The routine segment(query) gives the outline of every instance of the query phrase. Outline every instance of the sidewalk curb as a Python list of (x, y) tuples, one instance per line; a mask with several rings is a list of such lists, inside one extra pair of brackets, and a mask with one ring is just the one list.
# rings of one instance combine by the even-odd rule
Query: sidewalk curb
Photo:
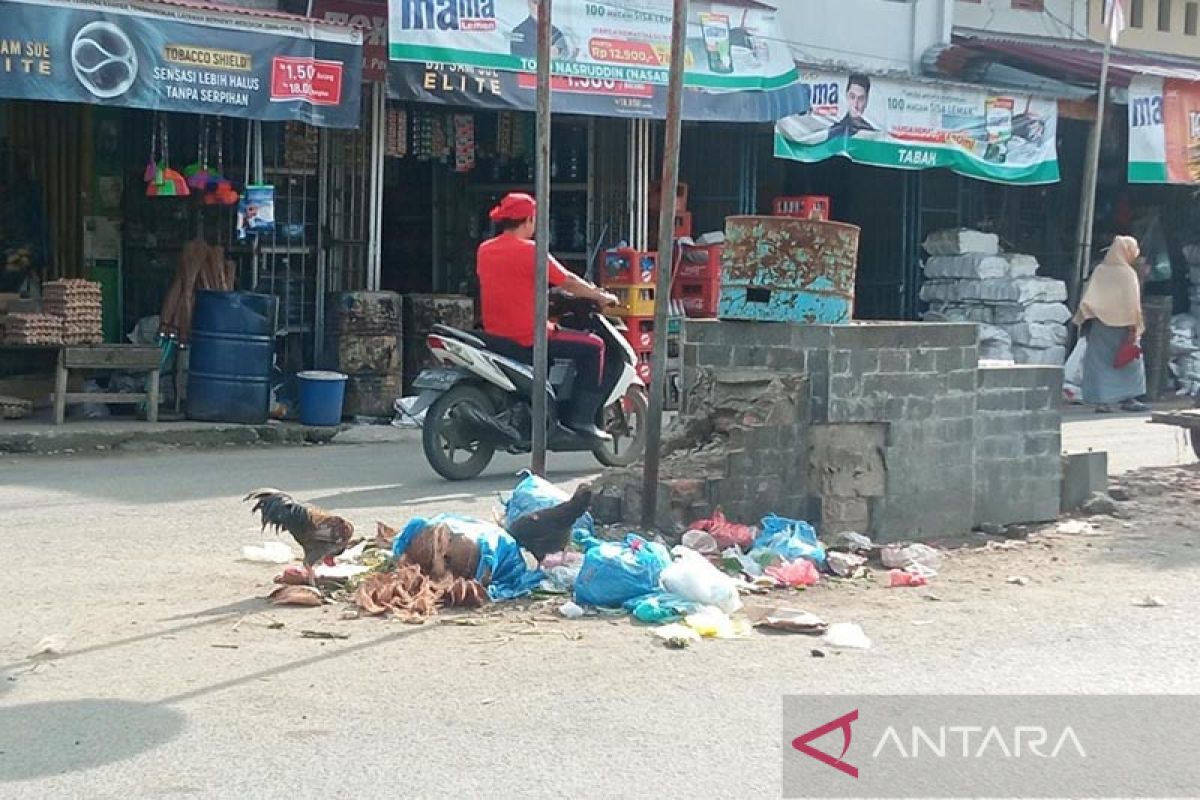
[(69, 426), (47, 431), (25, 432), (18, 431), (6, 432), (0, 427), (0, 454), (65, 454), (92, 451), (146, 452), (170, 448), (213, 448), (231, 446), (327, 444), (348, 427), (311, 427), (275, 424), (271, 425), (218, 425), (202, 428), (134, 430), (71, 430)]

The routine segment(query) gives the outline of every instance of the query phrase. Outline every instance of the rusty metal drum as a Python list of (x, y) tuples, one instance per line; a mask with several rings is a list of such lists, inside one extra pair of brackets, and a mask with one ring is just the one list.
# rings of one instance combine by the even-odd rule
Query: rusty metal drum
[(841, 324), (852, 320), (860, 234), (858, 226), (820, 220), (765, 216), (733, 216), (726, 219), (726, 241), (723, 254), (721, 294), (718, 312), (719, 318), (737, 320), (799, 322), (814, 324)]

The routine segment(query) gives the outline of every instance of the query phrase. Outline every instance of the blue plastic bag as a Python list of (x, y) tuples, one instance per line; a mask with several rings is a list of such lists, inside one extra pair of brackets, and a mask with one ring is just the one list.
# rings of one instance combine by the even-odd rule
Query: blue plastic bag
[(755, 542), (751, 557), (756, 559), (756, 553), (766, 551), (788, 561), (807, 559), (823, 570), (826, 563), (826, 552), (824, 547), (819, 541), (813, 527), (806, 522), (769, 515), (762, 520), (759, 535)]
[[(529, 514), (560, 505), (571, 498), (555, 485), (538, 476), (527, 473), (518, 484), (509, 499), (505, 504), (505, 527), (511, 529), (515, 521)], [(594, 536), (594, 523), (590, 513), (585, 513), (572, 525), (572, 539), (577, 545)]]
[(530, 569), (516, 540), (497, 525), (474, 518), (451, 514), (442, 514), (429, 519), (413, 518), (394, 541), (393, 556), (399, 558), (407, 549), (413, 540), (427, 527), (445, 524), (452, 532), (465, 536), (477, 544), (480, 552), (480, 560), (475, 579), (480, 581), (490, 571), (490, 581), (486, 588), (490, 598), (495, 601), (512, 599), (530, 594), (545, 577), (540, 570)]
[(582, 567), (575, 583), (575, 601), (582, 605), (619, 608), (629, 601), (660, 591), (659, 579), (663, 570), (671, 561), (669, 552), (660, 545), (649, 542), (634, 534), (629, 534), (623, 542), (600, 542), (594, 539), (589, 540)]
[(640, 622), (652, 624), (662, 624), (678, 621), (686, 615), (700, 610), (703, 606), (667, 592), (661, 592), (632, 599), (624, 604), (624, 608), (628, 611)]

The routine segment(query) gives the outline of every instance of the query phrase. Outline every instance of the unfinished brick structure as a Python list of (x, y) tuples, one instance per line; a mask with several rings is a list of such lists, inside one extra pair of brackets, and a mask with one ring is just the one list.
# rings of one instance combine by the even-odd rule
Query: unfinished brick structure
[[(684, 334), (684, 419), (690, 431), (681, 452), (704, 455), (663, 474), (666, 501), (660, 500), (659, 523), (688, 521), (688, 515), (720, 503), (732, 518), (753, 522), (769, 511), (806, 519), (826, 535), (849, 529), (868, 533), (881, 542), (960, 535), (983, 523), (1005, 524), (1053, 519), (1058, 511), (1061, 473), (1058, 399), (1061, 395), (1061, 369), (1044, 367), (978, 368), (977, 326), (969, 324), (886, 323), (833, 326), (689, 320)], [(777, 382), (795, 394), (790, 414), (778, 412), (772, 422), (735, 427), (716, 444), (704, 447), (703, 436), (715, 394), (734, 401), (739, 393), (720, 388), (730, 383), (751, 387)], [(690, 490), (682, 492), (670, 481), (691, 478)], [(639, 499), (626, 497), (625, 518)], [(611, 497), (620, 480), (605, 481)]]

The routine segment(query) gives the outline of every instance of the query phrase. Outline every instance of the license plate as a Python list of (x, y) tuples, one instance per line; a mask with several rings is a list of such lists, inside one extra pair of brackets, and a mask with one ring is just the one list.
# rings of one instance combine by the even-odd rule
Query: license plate
[(427, 369), (420, 373), (413, 383), (414, 388), (425, 390), (448, 390), (462, 379), (462, 373), (457, 370), (445, 368), (446, 369)]

